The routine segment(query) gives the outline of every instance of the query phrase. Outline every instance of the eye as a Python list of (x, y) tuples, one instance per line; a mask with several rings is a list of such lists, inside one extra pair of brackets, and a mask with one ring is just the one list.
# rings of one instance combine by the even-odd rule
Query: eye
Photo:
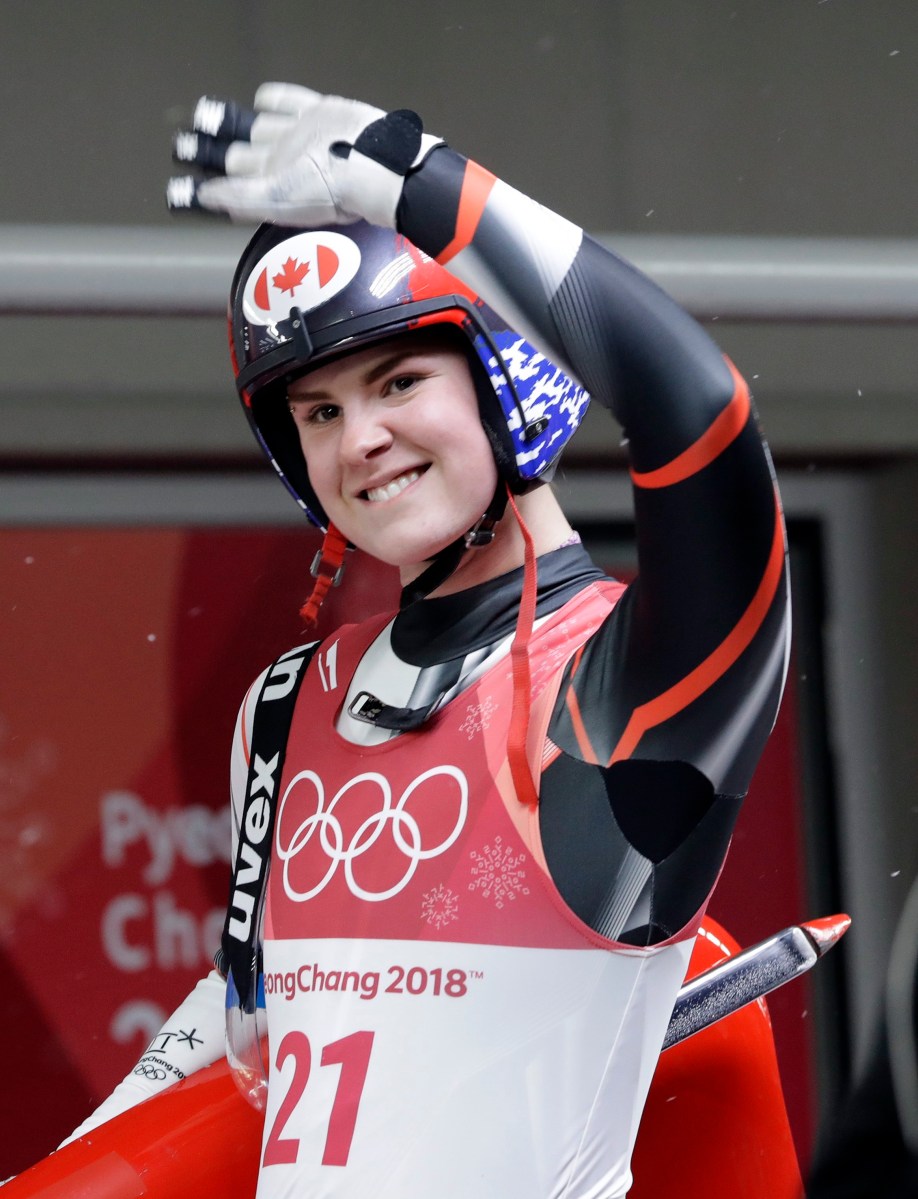
[(408, 392), (419, 382), (422, 377), (419, 373), (402, 372), (392, 377), (387, 383), (385, 389), (388, 394), (402, 395)]
[(295, 423), (299, 425), (312, 426), (327, 424), (336, 419), (340, 412), (339, 406), (331, 403), (318, 403), (310, 406), (291, 403), (289, 409)]

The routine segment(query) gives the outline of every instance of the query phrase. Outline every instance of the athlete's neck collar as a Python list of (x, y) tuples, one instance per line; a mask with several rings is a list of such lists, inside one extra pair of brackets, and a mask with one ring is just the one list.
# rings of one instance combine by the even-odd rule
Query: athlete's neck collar
[[(519, 567), (507, 573), (456, 593), (417, 601), (402, 609), (395, 619), (391, 633), (392, 648), (403, 661), (419, 666), (428, 666), (462, 656), (495, 643), (514, 632), (525, 570)], [(580, 544), (574, 544), (550, 552), (538, 558), (538, 585), (536, 615), (541, 616), (556, 610), (590, 581), (604, 576)]]

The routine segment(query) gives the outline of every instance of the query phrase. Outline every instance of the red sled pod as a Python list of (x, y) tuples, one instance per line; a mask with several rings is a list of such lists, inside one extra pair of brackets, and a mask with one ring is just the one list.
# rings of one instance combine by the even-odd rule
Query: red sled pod
[[(674, 1044), (660, 1056), (647, 1099), (632, 1159), (633, 1184), (628, 1199), (659, 1199), (667, 1195), (683, 1199), (710, 1199), (722, 1196), (741, 1196), (745, 1199), (802, 1199), (803, 1185), (780, 1078), (771, 1022), (763, 999), (759, 996), (725, 1017)], [(696, 940), (687, 975), (689, 981), (740, 953), (735, 940), (707, 916)], [(785, 931), (813, 939), (824, 923), (836, 930), (831, 945), (848, 928), (848, 917), (837, 917)], [(831, 944), (813, 944), (809, 968)], [(770, 946), (785, 935), (781, 934), (760, 948)]]
[(216, 1194), (226, 1199), (251, 1199), (255, 1195), (264, 1115), (249, 1105), (238, 1090), (224, 1058), (118, 1116), (47, 1157), (4, 1186), (4, 1199), (198, 1199)]

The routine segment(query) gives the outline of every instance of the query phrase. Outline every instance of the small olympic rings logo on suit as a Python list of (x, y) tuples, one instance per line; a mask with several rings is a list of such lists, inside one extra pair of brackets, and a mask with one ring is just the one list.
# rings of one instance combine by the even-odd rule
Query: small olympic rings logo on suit
[(152, 1081), (164, 1081), (166, 1078), (166, 1073), (164, 1069), (150, 1064), (141, 1062), (133, 1071), (134, 1075), (144, 1077)]
[[(462, 771), (455, 766), (441, 765), (426, 771), (413, 780), (394, 802), (390, 782), (380, 773), (368, 772), (354, 777), (342, 786), (327, 805), (324, 785), (319, 775), (310, 770), (300, 771), (289, 783), (278, 806), (276, 852), (283, 865), (283, 885), (287, 896), (295, 902), (304, 902), (320, 895), (342, 864), (346, 886), (356, 898), (372, 902), (385, 901), (404, 890), (422, 861), (437, 857), (447, 851), (462, 831), (468, 814), (468, 782)], [(438, 785), (417, 796), (426, 806), (451, 802), (456, 804), (456, 816), (451, 830), (436, 844), (424, 846), (420, 824), (408, 807), (413, 796), (432, 780), (439, 780)], [(356, 865), (377, 846), (376, 854), (396, 851), (407, 860), (403, 874), (392, 886), (378, 891), (363, 888), (355, 876)], [(359, 786), (377, 787), (380, 803), (379, 810), (369, 816), (355, 829), (347, 842), (337, 811), (347, 794)], [(328, 860), (326, 871), (315, 884), (300, 890), (293, 882), (291, 865), (311, 840)], [(289, 838), (285, 838), (284, 810), (294, 790), (306, 786), (314, 787), (315, 797), (311, 812), (295, 828)], [(392, 842), (381, 840), (388, 827)]]

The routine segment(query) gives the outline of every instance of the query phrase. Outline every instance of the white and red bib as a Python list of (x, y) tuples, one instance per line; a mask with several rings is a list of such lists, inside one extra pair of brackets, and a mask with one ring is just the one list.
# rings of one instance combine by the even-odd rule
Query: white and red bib
[[(359, 659), (382, 625), (378, 621), (343, 631), (315, 655), (299, 695), (280, 787), (265, 928), (264, 963), (271, 1069), (258, 1199), (468, 1199), (477, 1194), (512, 1199), (613, 1199), (630, 1186), (629, 1161), (643, 1102), (691, 947), (691, 934), (645, 950), (601, 938), (569, 911), (547, 875), (538, 841), (537, 815), (517, 802), (510, 785), (505, 751), (512, 693), (509, 658), (503, 659), (422, 728), (376, 747), (357, 747), (335, 732), (335, 719)], [(548, 716), (564, 665), (608, 614), (621, 588), (593, 583), (542, 623), (530, 644), (533, 682), (532, 759), (538, 762)]]

